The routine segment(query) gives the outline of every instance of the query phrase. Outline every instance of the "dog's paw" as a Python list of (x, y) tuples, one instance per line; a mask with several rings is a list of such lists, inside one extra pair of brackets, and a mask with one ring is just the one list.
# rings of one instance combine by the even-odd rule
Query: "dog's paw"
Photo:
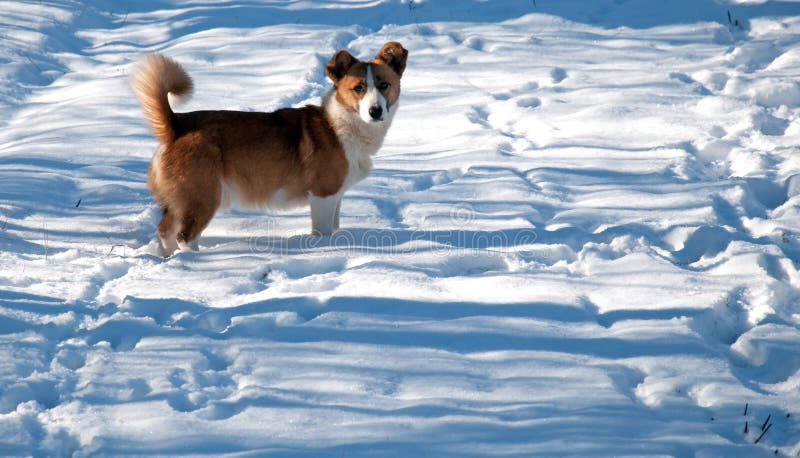
[(199, 251), (199, 245), (197, 240), (196, 239), (194, 240), (189, 242), (185, 242), (179, 241), (177, 245), (178, 245), (178, 249), (181, 251), (188, 251), (195, 252)]
[(136, 255), (146, 255), (164, 258), (170, 257), (175, 250), (168, 250), (162, 245), (161, 241), (157, 239), (153, 239), (147, 244), (137, 249), (135, 252)]

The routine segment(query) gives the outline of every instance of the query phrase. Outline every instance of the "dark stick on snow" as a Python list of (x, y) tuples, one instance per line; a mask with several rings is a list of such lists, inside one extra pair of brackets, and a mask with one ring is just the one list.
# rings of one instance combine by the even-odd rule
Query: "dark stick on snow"
[(110, 249), (106, 256), (107, 257), (112, 255), (115, 249), (120, 247), (124, 248), (126, 246), (123, 244), (113, 244)]
[(746, 434), (749, 432), (749, 425), (747, 421), (746, 421), (744, 426), (743, 433)]
[(34, 62), (32, 58), (30, 56), (26, 56), (27, 60), (38, 70), (40, 74), (43, 73), (43, 72), (40, 66)]
[(760, 436), (754, 441), (754, 444), (758, 444), (763, 437), (771, 427), (772, 425), (772, 423), (768, 424), (766, 427), (762, 432)]
[(730, 11), (728, 9), (727, 14), (729, 25), (732, 23), (732, 20)]
[(768, 424), (771, 418), (771, 414), (770, 413), (764, 422), (761, 427), (761, 430), (764, 431), (768, 426)]
[(748, 412), (748, 408), (749, 404), (747, 402), (745, 405), (743, 416), (746, 416)]
[(78, 208), (80, 205), (82, 201), (82, 198), (79, 198), (78, 202), (76, 203), (75, 208)]

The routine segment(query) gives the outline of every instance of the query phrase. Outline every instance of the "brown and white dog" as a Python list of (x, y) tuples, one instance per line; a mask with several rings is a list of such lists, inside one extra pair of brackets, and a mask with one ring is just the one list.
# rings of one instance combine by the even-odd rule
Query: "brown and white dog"
[(169, 256), (178, 248), (196, 250), (198, 237), (221, 206), (236, 204), (254, 207), (285, 207), (310, 203), (313, 234), (327, 235), (338, 229), (341, 200), (346, 190), (367, 176), (372, 166), (371, 157), (380, 147), (398, 107), (401, 77), (405, 69), (408, 51), (396, 42), (388, 42), (369, 62), (362, 62), (345, 50), (338, 51), (326, 65), (327, 74), (335, 86), (322, 97), (322, 105), (280, 109), (272, 113), (220, 111), (173, 112), (168, 102), (168, 93), (178, 97), (191, 95), (192, 80), (179, 64), (167, 57), (156, 54), (146, 56), (136, 67), (131, 80), (132, 87), (160, 144), (150, 164), (148, 172), (148, 187), (164, 213), (158, 227), (162, 256)]

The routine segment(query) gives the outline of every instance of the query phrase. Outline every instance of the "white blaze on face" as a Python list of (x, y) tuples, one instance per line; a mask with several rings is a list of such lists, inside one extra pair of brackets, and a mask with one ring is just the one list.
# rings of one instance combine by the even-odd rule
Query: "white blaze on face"
[[(367, 123), (374, 122), (379, 122), (384, 120), (387, 113), (387, 103), (385, 98), (378, 89), (375, 83), (371, 65), (366, 65), (366, 81), (367, 85), (366, 92), (359, 103), (359, 113), (362, 119)], [(380, 113), (379, 116), (373, 117), (373, 113)]]

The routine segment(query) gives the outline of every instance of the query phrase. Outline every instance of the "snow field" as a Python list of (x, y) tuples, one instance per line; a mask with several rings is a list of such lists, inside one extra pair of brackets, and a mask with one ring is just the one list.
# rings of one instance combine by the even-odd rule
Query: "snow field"
[[(2, 69), (0, 152), (0, 434), (0, 454), (25, 456), (158, 454), (276, 456), (768, 456), (795, 456), (800, 447), (799, 400), (798, 226), (800, 97), (797, 81), (800, 9), (794, 2), (597, 2), (477, 2), (365, 2), (133, 2), (124, 11), (110, 2), (92, 2), (82, 11), (69, 2), (0, 4), (1, 34), (22, 30), (16, 45), (0, 45), (0, 58), (15, 63)], [(209, 109), (265, 110), (316, 102), (327, 86), (323, 65), (338, 48), (368, 58), (387, 40), (399, 40), (410, 52), (400, 110), (371, 175), (344, 197), (341, 234), (322, 238), (308, 236), (308, 211), (219, 213), (200, 241), (201, 251), (161, 259), (152, 255), (157, 212), (143, 183), (154, 144), (126, 83), (130, 64), (143, 52), (161, 50), (183, 63), (195, 80), (195, 97), (180, 110)], [(773, 426), (754, 444), (768, 415)], [(726, 23), (728, 10), (741, 26)]]

